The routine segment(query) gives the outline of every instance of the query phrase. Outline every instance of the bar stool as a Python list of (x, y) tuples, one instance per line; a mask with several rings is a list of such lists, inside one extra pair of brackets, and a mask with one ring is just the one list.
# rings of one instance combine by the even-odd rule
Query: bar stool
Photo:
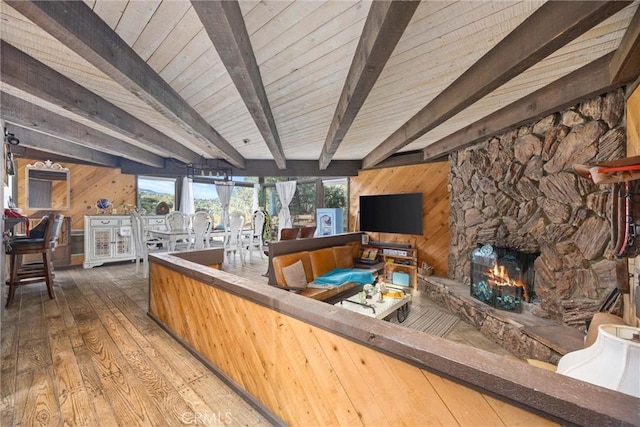
[[(8, 281), (9, 289), (6, 306), (9, 307), (15, 297), (15, 291), (18, 286), (45, 281), (47, 286), (48, 294), (51, 299), (55, 298), (53, 287), (53, 274), (52, 251), (55, 247), (62, 225), (64, 215), (51, 215), (44, 216), (40, 223), (44, 223), (42, 237), (38, 236), (39, 226), (34, 227), (29, 237), (18, 237), (10, 240), (6, 248), (6, 252), (10, 257), (10, 276)], [(41, 254), (42, 262), (22, 264), (23, 255)]]

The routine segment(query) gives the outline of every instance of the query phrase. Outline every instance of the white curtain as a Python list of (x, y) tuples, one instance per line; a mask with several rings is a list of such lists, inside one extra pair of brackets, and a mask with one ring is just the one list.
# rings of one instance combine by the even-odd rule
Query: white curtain
[(278, 182), (275, 184), (278, 195), (281, 202), (281, 209), (279, 213), (278, 226), (278, 237), (282, 229), (283, 228), (291, 228), (292, 224), (289, 207), (289, 205), (293, 198), (296, 188), (296, 181), (289, 181), (285, 182)]
[(252, 208), (252, 212), (254, 212), (258, 210), (259, 206), (259, 198), (260, 184), (258, 183), (254, 183), (253, 190)]
[(221, 222), (224, 226), (227, 231), (229, 224), (229, 219), (228, 208), (230, 201), (232, 192), (234, 185), (234, 181), (222, 181), (220, 182), (216, 182), (216, 189), (221, 205), (222, 211), (221, 218)]
[(194, 203), (193, 192), (192, 179), (184, 176), (182, 184), (180, 204), (180, 211), (189, 215), (194, 214)]

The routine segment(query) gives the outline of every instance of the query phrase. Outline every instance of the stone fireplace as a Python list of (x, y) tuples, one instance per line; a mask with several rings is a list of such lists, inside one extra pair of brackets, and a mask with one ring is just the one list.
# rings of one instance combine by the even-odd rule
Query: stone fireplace
[(583, 329), (585, 320), (591, 317), (606, 294), (616, 285), (615, 262), (610, 252), (610, 185), (598, 186), (574, 173), (572, 165), (597, 160), (609, 160), (625, 156), (624, 93), (622, 89), (595, 98), (450, 155), (449, 169), (450, 225), (449, 277), (471, 286), (471, 253), (482, 245), (513, 248), (526, 253), (540, 253), (534, 263), (535, 277), (534, 287), (541, 306), (534, 311), (538, 316), (552, 318)]

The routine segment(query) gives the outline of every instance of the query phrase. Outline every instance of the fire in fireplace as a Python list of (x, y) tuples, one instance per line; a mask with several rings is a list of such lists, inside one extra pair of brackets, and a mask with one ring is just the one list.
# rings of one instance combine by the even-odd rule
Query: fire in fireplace
[(507, 248), (494, 247), (490, 245), (484, 245), (471, 252), (471, 283), (470, 290), (471, 296), (496, 308), (507, 311), (522, 312), (522, 301), (531, 301), (533, 295), (534, 273), (533, 263), (539, 253), (527, 253)]

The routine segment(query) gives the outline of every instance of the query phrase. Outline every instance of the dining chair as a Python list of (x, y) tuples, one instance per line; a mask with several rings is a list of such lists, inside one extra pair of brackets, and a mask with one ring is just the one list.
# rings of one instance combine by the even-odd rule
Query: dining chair
[[(166, 219), (165, 220), (168, 230), (190, 230), (189, 224), (190, 218), (188, 214), (178, 211), (173, 211), (166, 215)], [(189, 238), (187, 239), (186, 246), (187, 250), (190, 247), (191, 233), (189, 233)]]
[(139, 212), (135, 211), (131, 211), (130, 216), (132, 236), (132, 241), (136, 264), (136, 273), (138, 273), (141, 261), (142, 263), (143, 271), (143, 277), (148, 277), (149, 273), (149, 267), (148, 256), (150, 252), (163, 251), (167, 249), (162, 246), (158, 246), (159, 239), (148, 237), (148, 231), (145, 227), (145, 222)]
[(210, 237), (211, 219), (208, 213), (203, 211), (199, 211), (191, 216), (191, 228), (194, 237), (193, 244), (193, 249), (202, 249), (210, 247), (210, 242), (209, 244)]
[(236, 253), (239, 253), (242, 266), (245, 262), (244, 258), (244, 254), (241, 236), (242, 231), (245, 221), (244, 216), (238, 212), (232, 212), (229, 217), (229, 226), (224, 245), (225, 253), (227, 257), (227, 263), (229, 260), (228, 258), (233, 251), (234, 261)]
[(149, 270), (148, 261), (148, 251), (149, 249), (146, 243), (144, 225), (142, 218), (138, 212), (132, 211), (130, 215), (132, 234), (133, 246), (135, 255), (136, 269), (136, 273), (138, 273), (141, 261), (143, 264), (143, 277), (148, 277)]
[(299, 237), (300, 238), (309, 238), (314, 237), (315, 232), (317, 227), (315, 226), (305, 226), (300, 228)]
[[(10, 306), (15, 296), (15, 291), (18, 286), (41, 282), (46, 282), (48, 294), (51, 299), (55, 298), (53, 286), (53, 271), (52, 252), (56, 246), (65, 216), (59, 215), (47, 214), (37, 226), (32, 229), (30, 235), (26, 237), (16, 237), (10, 240), (6, 247), (6, 254), (10, 256), (10, 271), (8, 283), (9, 289), (6, 306)], [(37, 262), (22, 264), (23, 255), (40, 254), (43, 262)]]
[(265, 223), (266, 218), (264, 212), (258, 210), (253, 213), (251, 220), (251, 232), (248, 238), (248, 242), (249, 262), (251, 262), (252, 252), (256, 249), (263, 259), (263, 230)]
[(299, 235), (300, 229), (300, 228), (295, 227), (293, 228), (285, 228), (281, 229), (280, 238), (280, 240), (290, 240), (297, 239)]

